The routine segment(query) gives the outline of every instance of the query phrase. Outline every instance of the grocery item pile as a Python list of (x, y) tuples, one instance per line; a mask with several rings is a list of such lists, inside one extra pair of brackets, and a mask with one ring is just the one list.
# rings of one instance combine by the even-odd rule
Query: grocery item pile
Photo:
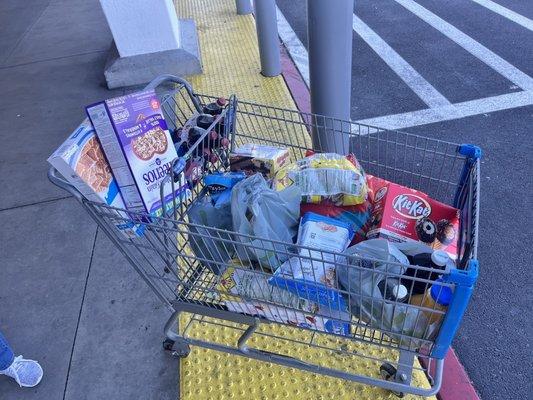
[[(350, 337), (354, 323), (378, 329), (400, 343), (417, 347), (416, 339), (433, 339), (436, 334), (453, 296), (452, 288), (441, 280), (441, 274), (456, 266), (461, 215), (458, 210), (431, 198), (426, 194), (365, 173), (355, 154), (315, 153), (310, 151), (301, 159), (291, 160), (288, 148), (249, 143), (229, 149), (230, 140), (223, 114), (229, 103), (222, 98), (206, 105), (178, 128), (170, 131), (163, 116), (158, 98), (153, 90), (144, 90), (91, 105), (86, 108), (88, 117), (48, 160), (59, 172), (89, 200), (115, 207), (124, 220), (115, 226), (127, 237), (142, 237), (144, 223), (169, 214), (178, 200), (187, 203), (189, 246), (199, 262), (217, 277), (215, 291), (226, 309), (292, 325)], [(171, 191), (161, 198), (161, 181), (181, 164)], [(191, 188), (201, 193), (192, 199)]]
[[(287, 149), (248, 143), (229, 155), (231, 172), (206, 175), (204, 181), (209, 189), (211, 182), (238, 178), (239, 182), (233, 185), (222, 185), (224, 199), (232, 199), (221, 204), (209, 191), (194, 204), (189, 213), (190, 222), (222, 229), (229, 233), (224, 245), (217, 248), (214, 239), (200, 238), (203, 247), (192, 246), (196, 254), (211, 270), (219, 275), (217, 290), (229, 310), (258, 316), (279, 322), (349, 336), (353, 320), (384, 332), (394, 339), (412, 348), (418, 346), (416, 339), (432, 339), (437, 332), (452, 296), (451, 288), (438, 279), (441, 273), (456, 266), (459, 225), (459, 210), (434, 200), (421, 192), (366, 174), (353, 154), (346, 155), (307, 152), (307, 156), (290, 163)], [(218, 217), (199, 219), (208, 212)]]

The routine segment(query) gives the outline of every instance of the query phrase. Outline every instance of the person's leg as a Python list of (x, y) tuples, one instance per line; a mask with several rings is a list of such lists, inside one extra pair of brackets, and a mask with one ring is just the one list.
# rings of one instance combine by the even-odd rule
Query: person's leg
[(0, 331), (0, 375), (8, 376), (12, 378), (22, 387), (35, 387), (41, 380), (43, 375), (43, 371), (39, 363), (33, 360), (24, 359), (21, 355), (16, 357), (15, 357), (13, 352), (2, 333)]
[(0, 333), (0, 371), (7, 369), (13, 363), (14, 359), (14, 354), (7, 341), (1, 332)]

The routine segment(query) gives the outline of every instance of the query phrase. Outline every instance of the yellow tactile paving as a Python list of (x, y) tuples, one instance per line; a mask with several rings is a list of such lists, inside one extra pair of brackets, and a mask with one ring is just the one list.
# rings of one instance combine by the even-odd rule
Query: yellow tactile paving
[[(240, 99), (271, 106), (296, 110), (296, 106), (282, 76), (266, 78), (260, 74), (260, 64), (254, 18), (250, 15), (240, 16), (235, 13), (235, 0), (180, 0), (175, 2), (178, 16), (182, 18), (193, 18), (197, 26), (204, 70), (203, 74), (187, 77), (196, 92), (217, 96), (227, 96), (234, 93)], [(280, 136), (285, 134), (279, 121), (263, 119), (262, 135), (268, 140), (281, 141)], [(291, 135), (292, 143), (310, 147), (311, 143), (309, 136), (302, 126), (294, 126)]]
[[(377, 388), (313, 374), (306, 372), (192, 346), (191, 354), (180, 363), (180, 400), (271, 399), (334, 399), (338, 400), (395, 399), (393, 394)], [(201, 75), (187, 77), (197, 92), (215, 95), (237, 94), (238, 98), (284, 108), (297, 109), (282, 77), (266, 78), (261, 75), (254, 20), (252, 16), (236, 16), (234, 0), (176, 0), (176, 7), (179, 18), (193, 18), (197, 23), (205, 73)], [(267, 340), (264, 336), (252, 337), (251, 346), (267, 350), (292, 355), (315, 362), (320, 359), (323, 365), (378, 376), (380, 363), (359, 357), (348, 357), (326, 351), (276, 340)], [(236, 344), (237, 331), (224, 327), (194, 322), (188, 332), (193, 337), (225, 344)], [(354, 343), (349, 345), (351, 350), (371, 357), (396, 359), (392, 351)], [(309, 334), (292, 328), (266, 324), (262, 329), (272, 330), (277, 336), (290, 337)], [(421, 371), (413, 376), (417, 386), (428, 387), (427, 379)], [(328, 342), (328, 346), (335, 346), (335, 339), (320, 334), (317, 341)], [(264, 132), (266, 136), (283, 134), (279, 132)], [(408, 400), (417, 396), (406, 396)], [(297, 135), (303, 138), (307, 135)]]
[(188, 77), (195, 90), (201, 93), (219, 95), (234, 93), (240, 98), (270, 105), (295, 109), (294, 103), (282, 77), (267, 78), (260, 75), (260, 66), (254, 18), (250, 15), (244, 16), (236, 15), (234, 0), (177, 0), (176, 5), (177, 13), (180, 18), (192, 18), (196, 22), (200, 40), (200, 46), (203, 60), (204, 74)]
[[(181, 400), (236, 399), (292, 399), (313, 400), (318, 399), (355, 400), (398, 399), (395, 395), (385, 390), (339, 379), (317, 375), (303, 371), (192, 346), (190, 355), (181, 361)], [(249, 343), (250, 347), (296, 357), (301, 360), (319, 364), (323, 366), (379, 378), (379, 359), (396, 358), (392, 350), (377, 348), (359, 343), (333, 338), (329, 335), (317, 334), (313, 342), (327, 348), (339, 348), (359, 354), (352, 357), (320, 348), (310, 347), (279, 339), (275, 339), (260, 335), (253, 336)], [(188, 337), (234, 346), (241, 331), (195, 320), (187, 330)], [(289, 339), (303, 341), (309, 340), (311, 333), (294, 328), (271, 324), (261, 326), (260, 331)], [(420, 371), (413, 376), (413, 386), (430, 387), (424, 374)], [(189, 321), (189, 316), (183, 316), (182, 327)], [(406, 395), (405, 399), (418, 400), (418, 396)]]

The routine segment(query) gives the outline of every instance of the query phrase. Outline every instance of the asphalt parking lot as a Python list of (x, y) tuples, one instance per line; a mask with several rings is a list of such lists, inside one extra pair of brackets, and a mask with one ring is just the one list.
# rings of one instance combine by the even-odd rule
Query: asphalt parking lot
[[(352, 95), (351, 116), (353, 120), (459, 143), (473, 142), (483, 148), (479, 258), (481, 272), (477, 287), (462, 326), (454, 342), (454, 346), (481, 397), (485, 399), (528, 398), (533, 391), (533, 385), (530, 377), (533, 359), (530, 345), (532, 296), (531, 291), (532, 274), (529, 265), (532, 255), (528, 240), (533, 233), (530, 223), (533, 214), (531, 196), (533, 168), (531, 164), (533, 109), (533, 2), (514, 0), (452, 0), (445, 2), (437, 0), (356, 0), (353, 40)], [(277, 5), (303, 45), (307, 46), (305, 2), (278, 0)]]

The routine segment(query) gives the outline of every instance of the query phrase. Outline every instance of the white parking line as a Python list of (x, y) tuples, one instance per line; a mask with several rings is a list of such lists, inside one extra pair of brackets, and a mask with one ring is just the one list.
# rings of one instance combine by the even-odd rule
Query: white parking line
[[(360, 120), (353, 122), (379, 127), (383, 129), (403, 129), (411, 127), (441, 122), (520, 107), (533, 105), (533, 90), (506, 94), (453, 104), (446, 104), (433, 108)], [(309, 85), (308, 52), (296, 35), (279, 9), (278, 10), (278, 28), (279, 34), (307, 85)], [(372, 133), (373, 129), (361, 130), (354, 124), (351, 129), (355, 133)], [(474, 41), (474, 46), (482, 46)], [(487, 48), (485, 50), (491, 53)], [(532, 79), (525, 75), (530, 80)]]
[(524, 91), (490, 97), (457, 103), (442, 107), (422, 110), (354, 121), (358, 123), (374, 126), (385, 129), (400, 129), (463, 118), (472, 116), (515, 108), (525, 106), (533, 105), (533, 91)]
[(527, 91), (533, 91), (533, 78), (532, 78), (481, 44), (452, 25), (417, 3), (412, 0), (394, 0), (398, 3), (436, 29), (463, 48), (519, 87)]
[(277, 6), (277, 21), (278, 33), (281, 39), (284, 44), (307, 86), (310, 87), (308, 57), (308, 52), (292, 28), (279, 8)]
[(450, 102), (426, 80), (404, 59), (375, 32), (358, 17), (354, 13), (353, 20), (353, 29), (379, 56), (417, 95), (423, 101), (431, 108), (450, 104)]
[[(354, 15), (353, 20), (353, 29), (389, 66), (429, 107), (437, 107), (450, 104), (450, 102), (427, 81), (409, 64), (376, 33), (358, 17)], [(279, 8), (277, 8), (277, 23), (279, 36), (287, 49), (307, 86), (309, 87), (309, 77), (308, 52), (292, 28)]]
[(531, 31), (533, 31), (533, 20), (532, 20), (513, 11), (494, 2), (490, 0), (471, 0), (482, 6), (522, 26)]

